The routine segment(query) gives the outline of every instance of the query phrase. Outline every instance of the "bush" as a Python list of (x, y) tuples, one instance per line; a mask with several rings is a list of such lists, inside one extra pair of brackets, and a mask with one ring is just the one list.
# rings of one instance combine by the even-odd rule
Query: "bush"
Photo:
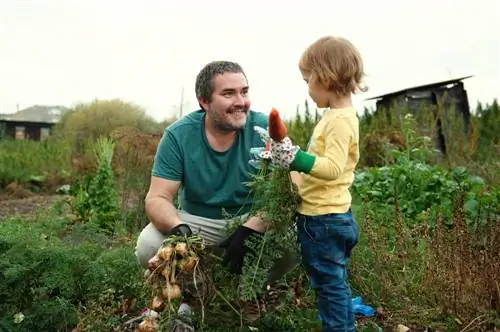
[(64, 114), (60, 122), (55, 126), (52, 138), (57, 140), (64, 139), (71, 143), (77, 153), (82, 153), (85, 149), (85, 142), (94, 141), (102, 137), (109, 137), (112, 132), (118, 128), (127, 127), (136, 128), (142, 132), (151, 133), (156, 133), (161, 132), (163, 128), (153, 119), (145, 113), (144, 109), (136, 105), (116, 99), (114, 100), (95, 100), (90, 103), (82, 103), (77, 105), (70, 111)]
[[(0, 223), (0, 295), (1, 299), (0, 310), (3, 314), (0, 326), (9, 331), (68, 331), (77, 326), (81, 315), (87, 315), (89, 311), (108, 307), (107, 317), (113, 316), (119, 306), (118, 302), (133, 299), (142, 303), (140, 297), (142, 293), (142, 272), (137, 263), (133, 254), (133, 246), (128, 244), (117, 246), (113, 239), (108, 239), (103, 243), (94, 243), (95, 235), (88, 229), (71, 227), (66, 220), (52, 216), (46, 221), (40, 220), (37, 224), (27, 220), (11, 219)], [(87, 331), (104, 330), (94, 325), (102, 323), (87, 321)], [(14, 315), (24, 317), (22, 322), (15, 324)], [(81, 239), (81, 232), (87, 233), (85, 241)], [(75, 238), (80, 238), (81, 243), (74, 243)], [(109, 304), (116, 304), (114, 308), (109, 308)], [(102, 302), (105, 297), (107, 302)]]
[(68, 145), (63, 141), (45, 142), (6, 140), (0, 140), (0, 188), (4, 187), (11, 182), (26, 183), (32, 182), (35, 189), (42, 189), (42, 183), (50, 184), (51, 182), (54, 184), (50, 189), (56, 185), (61, 184), (71, 176), (70, 149)]

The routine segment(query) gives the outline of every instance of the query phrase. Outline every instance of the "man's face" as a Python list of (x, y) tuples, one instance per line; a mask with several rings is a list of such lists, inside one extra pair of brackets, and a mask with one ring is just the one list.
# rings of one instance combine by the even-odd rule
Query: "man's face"
[(207, 115), (217, 129), (226, 132), (235, 131), (241, 129), (245, 125), (249, 108), (251, 103), (248, 97), (248, 84), (245, 76), (241, 73), (233, 73), (229, 72), (221, 75), (217, 75), (214, 79), (213, 84), (214, 90), (211, 102), (199, 101), (207, 112)]

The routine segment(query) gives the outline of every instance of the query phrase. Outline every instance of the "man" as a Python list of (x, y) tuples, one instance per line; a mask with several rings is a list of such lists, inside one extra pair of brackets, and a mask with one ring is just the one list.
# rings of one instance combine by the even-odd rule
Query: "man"
[[(157, 149), (153, 167), (150, 188), (146, 198), (146, 212), (151, 221), (142, 231), (137, 242), (136, 255), (141, 265), (148, 269), (154, 266), (152, 259), (165, 237), (172, 234), (188, 235), (198, 231), (208, 244), (217, 245), (226, 249), (223, 261), (233, 273), (240, 273), (243, 261), (245, 240), (252, 234), (262, 233), (265, 228), (264, 222), (256, 216), (248, 216), (253, 201), (245, 182), (250, 181), (252, 173), (257, 171), (249, 164), (251, 148), (263, 147), (264, 143), (254, 130), (254, 126), (267, 127), (267, 115), (250, 110), (249, 87), (245, 73), (239, 64), (227, 61), (216, 61), (208, 64), (200, 71), (196, 79), (195, 90), (201, 109), (184, 116), (166, 129)], [(244, 223), (229, 237), (225, 239), (225, 228), (228, 221), (223, 218), (223, 209), (230, 214), (244, 217)], [(246, 311), (258, 314), (247, 317), (251, 321), (258, 318), (259, 309), (249, 305)], [(174, 206), (174, 198), (179, 191), (180, 211)], [(288, 270), (296, 263), (291, 261)]]

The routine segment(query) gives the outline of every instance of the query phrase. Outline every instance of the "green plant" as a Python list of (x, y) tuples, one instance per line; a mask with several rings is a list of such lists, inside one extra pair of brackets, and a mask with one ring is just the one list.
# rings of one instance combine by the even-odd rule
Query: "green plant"
[(119, 217), (119, 198), (115, 182), (111, 164), (114, 150), (114, 141), (102, 138), (97, 140), (95, 147), (95, 152), (98, 162), (96, 173), (84, 177), (72, 191), (75, 196), (73, 203), (73, 208), (78, 217), (82, 220), (87, 221), (96, 225), (101, 229), (109, 232), (113, 232)]
[[(136, 299), (139, 303), (144, 303), (141, 297), (143, 288), (142, 279), (142, 271), (133, 259), (133, 245), (129, 244), (117, 246), (113, 238), (109, 238), (99, 244), (93, 231), (70, 225), (66, 219), (58, 216), (54, 213), (35, 223), (31, 221), (18, 219), (8, 219), (0, 223), (0, 296), (0, 323), (9, 331), (68, 331), (76, 327), (80, 316), (87, 315), (97, 308), (107, 308), (106, 320), (117, 319), (114, 313), (120, 306), (109, 307), (114, 302)], [(113, 296), (103, 296), (111, 291)], [(23, 319), (15, 320), (15, 316)]]

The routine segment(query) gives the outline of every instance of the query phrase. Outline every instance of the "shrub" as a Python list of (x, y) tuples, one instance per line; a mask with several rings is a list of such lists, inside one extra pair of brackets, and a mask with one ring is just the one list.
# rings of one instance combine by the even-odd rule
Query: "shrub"
[(143, 132), (151, 133), (161, 132), (162, 128), (157, 122), (145, 113), (144, 109), (134, 104), (125, 102), (118, 99), (112, 100), (95, 100), (89, 103), (82, 103), (77, 105), (70, 111), (64, 114), (60, 122), (55, 126), (53, 139), (57, 140), (62, 139), (69, 141), (74, 148), (76, 153), (81, 154), (85, 149), (85, 143), (94, 141), (101, 137), (109, 137), (112, 131), (118, 128), (125, 127), (129, 127), (136, 128)]
[[(0, 295), (1, 299), (0, 310), (3, 314), (0, 322), (0, 326), (9, 331), (69, 331), (77, 325), (81, 315), (88, 315), (90, 311), (108, 307), (107, 318), (112, 317), (119, 307), (117, 302), (135, 299), (141, 305), (142, 283), (142, 272), (133, 256), (133, 246), (128, 244), (117, 247), (112, 237), (99, 244), (96, 240), (96, 236), (84, 226), (71, 227), (65, 219), (57, 218), (55, 214), (44, 220), (39, 220), (37, 224), (26, 220), (12, 219), (0, 222)], [(103, 330), (95, 327), (96, 323), (101, 325), (102, 321), (86, 322), (88, 331)], [(25, 317), (22, 321), (16, 324), (14, 317)], [(75, 243), (74, 239), (79, 239), (80, 243)], [(111, 309), (109, 304), (116, 304)]]

